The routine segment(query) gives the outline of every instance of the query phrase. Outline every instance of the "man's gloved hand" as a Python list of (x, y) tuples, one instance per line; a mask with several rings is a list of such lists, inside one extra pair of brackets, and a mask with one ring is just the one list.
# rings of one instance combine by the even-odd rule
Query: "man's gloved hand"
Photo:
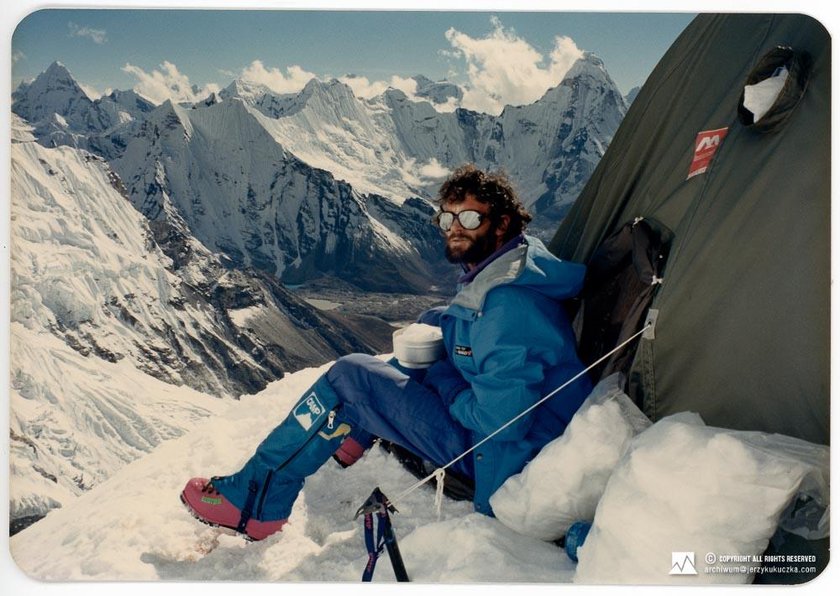
[(427, 369), (423, 384), (429, 387), (438, 393), (446, 406), (450, 406), (460, 392), (470, 387), (469, 383), (464, 378), (447, 357), (436, 362)]

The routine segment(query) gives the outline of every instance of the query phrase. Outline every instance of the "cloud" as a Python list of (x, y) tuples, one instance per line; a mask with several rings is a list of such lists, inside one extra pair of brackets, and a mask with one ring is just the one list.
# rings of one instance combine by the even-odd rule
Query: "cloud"
[(434, 184), (438, 184), (451, 173), (451, 170), (442, 165), (436, 158), (432, 158), (430, 161), (421, 163), (415, 158), (408, 158), (403, 161), (402, 168), (403, 181), (410, 185), (417, 186), (428, 186)]
[(453, 112), (460, 107), (464, 107), (460, 101), (453, 97), (449, 97), (445, 103), (439, 103), (433, 104), (436, 111), (444, 113), (447, 112)]
[(276, 93), (297, 93), (313, 78), (317, 78), (315, 74), (311, 73), (296, 65), (287, 67), (285, 75), (278, 67), (266, 68), (261, 60), (254, 60), (249, 66), (243, 69), (240, 76), (245, 81), (253, 83), (263, 84)]
[(174, 102), (194, 102), (202, 100), (212, 93), (219, 91), (219, 86), (215, 84), (209, 84), (200, 89), (190, 84), (188, 77), (178, 71), (177, 67), (172, 63), (165, 61), (158, 67), (162, 70), (154, 70), (148, 73), (139, 67), (127, 63), (122, 67), (123, 71), (135, 77), (138, 81), (133, 90), (143, 96), (156, 103), (162, 103), (168, 99)]
[[(277, 93), (296, 93), (302, 90), (311, 79), (327, 80), (332, 77), (321, 76), (308, 71), (297, 65), (286, 66), (285, 72), (275, 67), (266, 67), (261, 60), (255, 60), (240, 72), (240, 78), (248, 82), (262, 84)], [(409, 98), (416, 99), (417, 82), (410, 78), (406, 78), (394, 75), (389, 80), (380, 81), (372, 81), (365, 76), (347, 75), (337, 79), (348, 85), (356, 97), (367, 99), (380, 95), (390, 88), (402, 90)]]
[(577, 59), (584, 55), (571, 38), (558, 36), (554, 40), (554, 48), (546, 58), (511, 29), (505, 29), (497, 16), (490, 20), (494, 30), (485, 38), (474, 38), (453, 28), (449, 29), (445, 35), (453, 49), (442, 53), (447, 56), (465, 61), (467, 69), (464, 99), (461, 104), (466, 108), (498, 115), (506, 104), (517, 105), (532, 103), (541, 97), (546, 90), (557, 85)]
[(68, 25), (71, 37), (86, 37), (91, 39), (95, 43), (101, 45), (107, 42), (107, 32), (102, 29), (95, 29), (88, 27), (81, 26), (73, 22), (69, 22)]
[(352, 89), (355, 96), (360, 98), (369, 99), (380, 95), (390, 88), (398, 89), (404, 93), (411, 99), (420, 100), (416, 97), (417, 83), (413, 78), (406, 78), (395, 75), (386, 81), (370, 81), (367, 77), (354, 75), (339, 77), (340, 81), (346, 84)]
[(22, 51), (18, 50), (17, 50), (13, 52), (12, 57), (12, 64), (16, 63), (21, 60), (26, 58), (26, 56)]
[[(440, 52), (453, 61), (446, 79), (458, 83), (465, 93), (460, 103), (452, 97), (444, 104), (435, 105), (436, 111), (447, 112), (462, 107), (498, 116), (506, 105), (524, 105), (538, 100), (550, 88), (558, 85), (571, 67), (584, 54), (570, 37), (556, 36), (552, 50), (545, 54), (536, 49), (512, 29), (505, 28), (498, 16), (490, 19), (491, 30), (486, 36), (474, 38), (453, 28), (446, 31), (445, 36), (451, 47)], [(220, 90), (216, 84), (209, 84), (200, 90), (191, 85), (187, 76), (179, 72), (174, 64), (167, 61), (149, 73), (127, 62), (122, 70), (138, 79), (134, 90), (152, 101), (160, 103), (168, 99), (178, 102), (203, 100), (212, 92)], [(278, 68), (267, 66), (257, 59), (241, 69), (239, 77), (245, 81), (264, 85), (276, 93), (298, 93), (311, 79), (328, 80), (328, 76), (315, 74), (297, 65)], [(384, 80), (372, 80), (364, 76), (345, 75), (338, 79), (349, 86), (358, 98), (369, 99), (380, 95), (390, 88), (399, 89), (412, 101), (429, 101), (417, 96), (417, 81), (396, 75)], [(71, 23), (78, 35), (91, 35), (91, 30)], [(222, 75), (231, 76), (232, 72), (219, 70)]]
[(451, 171), (438, 162), (437, 158), (432, 158), (429, 162), (421, 166), (418, 171), (421, 177), (436, 179), (441, 179), (449, 175)]
[(95, 100), (101, 97), (110, 93), (110, 90), (106, 90), (104, 93), (100, 92), (95, 88), (89, 85), (77, 81), (80, 87), (91, 100)]

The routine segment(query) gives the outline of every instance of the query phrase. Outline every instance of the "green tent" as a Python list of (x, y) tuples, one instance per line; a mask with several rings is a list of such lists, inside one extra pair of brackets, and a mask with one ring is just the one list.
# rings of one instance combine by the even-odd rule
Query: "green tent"
[[(669, 250), (641, 319), (655, 317), (655, 326), (636, 344), (628, 359), (629, 392), (653, 421), (680, 411), (696, 411), (711, 426), (780, 433), (823, 444), (829, 444), (830, 258), (830, 36), (818, 22), (804, 15), (729, 14), (698, 16), (669, 49), (644, 85), (594, 174), (549, 245), (559, 257), (589, 263), (602, 243), (625, 225), (643, 217), (657, 233), (670, 238)], [(764, 116), (753, 105), (753, 97), (776, 82), (782, 89)]]

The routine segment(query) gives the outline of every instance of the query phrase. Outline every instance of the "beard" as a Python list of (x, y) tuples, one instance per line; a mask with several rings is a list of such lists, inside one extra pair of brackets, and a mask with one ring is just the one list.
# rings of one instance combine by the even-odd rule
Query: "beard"
[[(493, 253), (496, 249), (496, 240), (493, 228), (489, 228), (485, 233), (479, 236), (472, 238), (462, 233), (446, 238), (445, 255), (446, 259), (451, 263), (458, 264), (478, 264)], [(461, 240), (457, 245), (453, 246), (452, 240)]]

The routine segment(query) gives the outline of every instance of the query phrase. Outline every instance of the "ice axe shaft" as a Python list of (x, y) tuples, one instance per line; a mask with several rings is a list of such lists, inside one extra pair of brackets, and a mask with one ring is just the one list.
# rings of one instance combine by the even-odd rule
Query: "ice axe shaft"
[[(387, 549), (397, 581), (402, 582), (410, 581), (398, 546), (397, 539), (390, 520), (389, 512), (398, 512), (377, 486), (366, 501), (357, 511), (354, 520), (364, 514), (364, 538), (369, 557), (366, 567), (363, 573), (362, 582), (371, 582), (377, 560), (383, 549)], [(374, 538), (374, 514), (378, 519), (376, 539)]]

